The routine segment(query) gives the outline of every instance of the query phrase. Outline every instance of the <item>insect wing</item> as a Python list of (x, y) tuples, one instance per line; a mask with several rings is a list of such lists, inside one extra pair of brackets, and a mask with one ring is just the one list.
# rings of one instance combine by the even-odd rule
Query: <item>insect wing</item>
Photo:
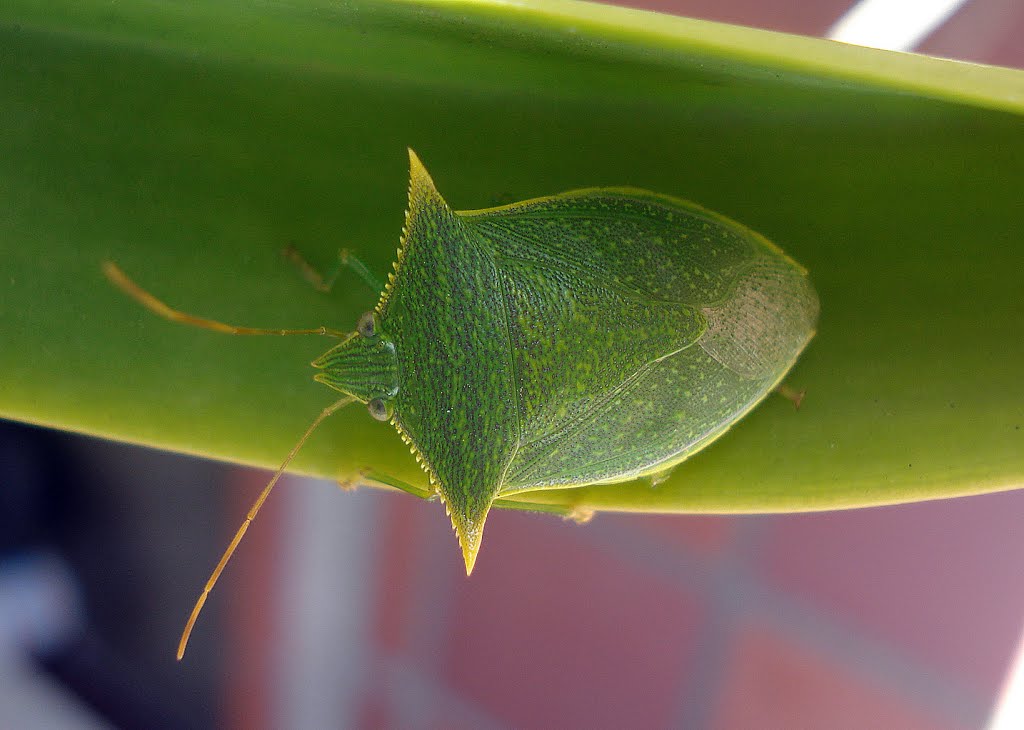
[(587, 189), (490, 210), (461, 213), (492, 251), (499, 268), (507, 307), (521, 426), (521, 443), (507, 474), (502, 493), (549, 487), (620, 481), (665, 470), (709, 443), (764, 397), (784, 375), (812, 335), (819, 305), (804, 270), (763, 237), (728, 219), (681, 200), (635, 189)]

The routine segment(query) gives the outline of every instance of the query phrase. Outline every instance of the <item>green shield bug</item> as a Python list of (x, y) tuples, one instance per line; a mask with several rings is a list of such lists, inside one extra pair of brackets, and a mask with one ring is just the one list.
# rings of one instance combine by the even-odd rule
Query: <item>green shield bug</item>
[(718, 437), (777, 386), (814, 334), (819, 302), (804, 269), (765, 238), (730, 219), (681, 199), (632, 188), (587, 188), (489, 209), (455, 212), (448, 206), (415, 153), (410, 150), (411, 179), (407, 214), (397, 259), (375, 309), (362, 316), (352, 334), (320, 329), (279, 331), (237, 327), (177, 312), (137, 286), (112, 263), (103, 265), (108, 277), (133, 298), (167, 319), (234, 334), (325, 334), (343, 339), (314, 362), (316, 379), (346, 396), (322, 411), (257, 500), (201, 594), (179, 645), (179, 659), (194, 621), (227, 560), (295, 452), (323, 419), (353, 400), (365, 403), (372, 417), (392, 423), (426, 473), (430, 492), (443, 500), (459, 540), (468, 574), (473, 569), (488, 511), (501, 498), (531, 491), (660, 477)]

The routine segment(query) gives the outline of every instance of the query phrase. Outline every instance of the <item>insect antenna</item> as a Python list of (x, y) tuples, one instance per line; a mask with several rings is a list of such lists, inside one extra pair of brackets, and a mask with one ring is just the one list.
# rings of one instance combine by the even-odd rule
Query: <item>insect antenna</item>
[[(250, 335), (326, 335), (347, 339), (353, 337), (356, 333), (339, 331), (324, 327), (309, 329), (268, 329), (237, 326), (188, 314), (172, 308), (137, 284), (119, 267), (111, 261), (105, 261), (101, 267), (108, 280), (128, 296), (152, 312), (168, 320), (227, 334)], [(181, 636), (177, 651), (177, 660), (182, 659), (195, 623), (210, 593), (247, 530), (283, 473), (308, 438), (323, 421), (338, 410), (357, 399), (351, 396), (345, 396), (323, 410), (317, 417), (289, 453), (277, 471), (256, 500), (213, 571), (195, 604)]]
[(255, 501), (242, 524), (238, 529), (210, 576), (194, 606), (181, 636), (176, 654), (178, 661), (182, 659), (195, 623), (210, 593), (247, 530), (255, 518), (274, 487), (292, 460), (314, 430), (327, 418), (338, 410), (356, 400), (353, 396), (345, 396), (323, 410), (316, 418), (290, 452), (272, 478)]
[(352, 333), (339, 331), (324, 327), (309, 329), (270, 329), (236, 326), (188, 314), (172, 308), (142, 288), (131, 279), (112, 261), (104, 261), (102, 268), (109, 281), (127, 295), (152, 312), (168, 320), (227, 334), (248, 335), (301, 335), (312, 334), (348, 338)]

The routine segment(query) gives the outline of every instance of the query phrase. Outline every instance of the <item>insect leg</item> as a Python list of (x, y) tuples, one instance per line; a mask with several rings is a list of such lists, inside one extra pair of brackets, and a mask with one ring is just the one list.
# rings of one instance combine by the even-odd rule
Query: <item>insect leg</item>
[[(498, 498), (493, 501), (493, 508), (540, 513), (558, 514), (569, 519), (580, 521), (587, 521), (593, 515), (592, 511), (582, 510), (564, 505), (526, 502), (522, 501)], [(355, 482), (370, 482), (394, 488), (416, 497), (429, 501), (438, 497), (437, 493), (425, 487), (418, 487), (370, 468), (360, 470)], [(350, 489), (353, 482), (348, 482), (338, 485), (345, 489)]]
[(793, 403), (795, 409), (798, 410), (806, 394), (806, 390), (798, 390), (786, 385), (779, 385), (775, 390), (776, 393)]
[(359, 479), (366, 482), (372, 482), (382, 485), (392, 487), (424, 500), (434, 500), (438, 495), (433, 491), (427, 488), (415, 486), (403, 481), (385, 474), (376, 471), (371, 468), (360, 470)]
[(560, 516), (564, 521), (570, 521), (580, 524), (586, 524), (593, 519), (595, 512), (592, 508), (576, 506), (550, 504), (535, 502), (527, 502), (498, 498), (492, 504), (492, 508), (509, 510), (530, 512), (540, 514), (551, 514)]
[[(548, 504), (537, 502), (528, 502), (499, 498), (492, 503), (492, 508), (540, 513), (554, 514), (579, 521), (585, 521), (589, 520), (589, 516), (582, 520), (578, 520), (576, 514), (587, 511), (565, 505)], [(592, 516), (592, 512), (588, 513)]]
[(347, 267), (356, 273), (376, 294), (383, 290), (384, 284), (369, 269), (365, 264), (347, 249), (340, 249), (338, 256), (338, 260), (334, 268), (325, 276), (312, 266), (293, 245), (289, 244), (281, 253), (295, 265), (306, 280), (317, 290), (323, 292), (329, 292), (342, 270)]
[(668, 479), (675, 466), (673, 465), (668, 468), (648, 475), (648, 478), (652, 487), (656, 487)]

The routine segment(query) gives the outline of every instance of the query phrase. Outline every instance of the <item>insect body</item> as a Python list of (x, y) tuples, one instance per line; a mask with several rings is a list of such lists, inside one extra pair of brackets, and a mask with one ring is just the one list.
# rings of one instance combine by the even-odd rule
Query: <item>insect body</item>
[(585, 189), (488, 210), (455, 213), (444, 201), (416, 155), (411, 153), (411, 187), (405, 230), (395, 269), (373, 315), (372, 332), (361, 332), (317, 361), (319, 380), (363, 400), (379, 399), (399, 433), (412, 446), (451, 515), (469, 572), (473, 568), (488, 510), (497, 497), (531, 490), (623, 481), (664, 472), (716, 438), (775, 387), (813, 335), (819, 305), (804, 270), (763, 237), (728, 219), (681, 200), (634, 189)]
[[(804, 269), (766, 239), (734, 221), (682, 200), (637, 189), (593, 187), (486, 210), (454, 212), (444, 200), (412, 150), (409, 206), (397, 261), (375, 309), (361, 318), (357, 330), (314, 362), (317, 380), (348, 395), (320, 417), (353, 399), (366, 403), (373, 417), (391, 422), (411, 448), (449, 511), (469, 573), (475, 563), (487, 514), (496, 499), (524, 492), (657, 477), (714, 440), (776, 387), (813, 335), (819, 304)], [(128, 291), (140, 301), (149, 294)]]

